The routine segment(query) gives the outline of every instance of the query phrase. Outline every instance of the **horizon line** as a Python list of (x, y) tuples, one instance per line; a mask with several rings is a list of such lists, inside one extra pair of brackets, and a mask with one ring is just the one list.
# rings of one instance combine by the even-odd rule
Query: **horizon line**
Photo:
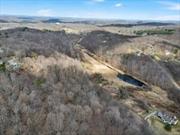
[(167, 21), (174, 22), (172, 21), (176, 22), (180, 22), (180, 20), (165, 20), (151, 19), (128, 19), (114, 18), (93, 18), (89, 17), (91, 18), (85, 17), (81, 17), (67, 16), (66, 17), (60, 16), (43, 16), (29, 15), (20, 15), (6, 14), (0, 14), (0, 16), (7, 16), (22, 17), (20, 16), (25, 17), (30, 17), (45, 18), (67, 18), (82, 19), (97, 20), (101, 20), (116, 21), (121, 21), (119, 20), (126, 21), (154, 21), (169, 22)]

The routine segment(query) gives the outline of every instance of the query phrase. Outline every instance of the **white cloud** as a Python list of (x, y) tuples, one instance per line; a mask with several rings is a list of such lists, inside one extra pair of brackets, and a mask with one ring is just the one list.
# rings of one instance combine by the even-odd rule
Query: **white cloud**
[(102, 3), (106, 1), (107, 0), (88, 0), (84, 2), (91, 5), (93, 5), (98, 3)]
[(53, 16), (54, 14), (52, 10), (50, 9), (40, 9), (42, 10), (38, 10), (37, 13), (38, 16)]
[(90, 0), (93, 2), (104, 2), (106, 0)]
[(158, 3), (162, 4), (162, 5), (166, 6), (167, 9), (172, 10), (180, 10), (180, 3), (178, 3), (167, 1), (159, 1)]
[(115, 7), (122, 7), (123, 6), (122, 3), (119, 3), (115, 4)]

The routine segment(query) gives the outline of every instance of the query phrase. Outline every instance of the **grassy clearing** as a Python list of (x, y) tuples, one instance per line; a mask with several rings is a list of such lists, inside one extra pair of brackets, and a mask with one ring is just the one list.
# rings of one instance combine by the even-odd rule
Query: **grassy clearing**
[(160, 119), (158, 118), (153, 117), (153, 118), (150, 119), (151, 123), (150, 121), (152, 127), (153, 127), (156, 132), (160, 134), (161, 132), (161, 134), (174, 135), (179, 135), (180, 129), (180, 125), (179, 121), (178, 124), (173, 126), (170, 126), (172, 125), (162, 123)]

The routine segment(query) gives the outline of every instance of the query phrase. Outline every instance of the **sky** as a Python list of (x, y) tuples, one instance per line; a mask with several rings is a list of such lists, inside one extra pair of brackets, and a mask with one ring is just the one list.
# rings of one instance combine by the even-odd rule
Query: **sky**
[(0, 0), (0, 15), (16, 15), (39, 16), (62, 17), (69, 17), (88, 18), (111, 19), (117, 19), (140, 20), (180, 20), (180, 0)]

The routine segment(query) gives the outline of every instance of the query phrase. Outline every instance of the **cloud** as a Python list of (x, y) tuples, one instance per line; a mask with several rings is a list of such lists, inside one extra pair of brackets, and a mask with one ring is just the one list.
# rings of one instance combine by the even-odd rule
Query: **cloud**
[(40, 9), (42, 10), (38, 10), (37, 13), (38, 16), (53, 16), (54, 14), (52, 10), (50, 9)]
[(100, 2), (104, 2), (106, 0), (90, 0), (93, 2), (98, 2), (96, 3)]
[(115, 7), (122, 7), (123, 6), (122, 3), (119, 3), (115, 4)]
[(98, 3), (102, 3), (106, 1), (107, 0), (89, 0), (85, 1), (86, 4), (93, 5)]
[(180, 10), (180, 3), (178, 3), (167, 1), (161, 1), (157, 2), (160, 3), (160, 4), (165, 6), (167, 9), (172, 10)]

